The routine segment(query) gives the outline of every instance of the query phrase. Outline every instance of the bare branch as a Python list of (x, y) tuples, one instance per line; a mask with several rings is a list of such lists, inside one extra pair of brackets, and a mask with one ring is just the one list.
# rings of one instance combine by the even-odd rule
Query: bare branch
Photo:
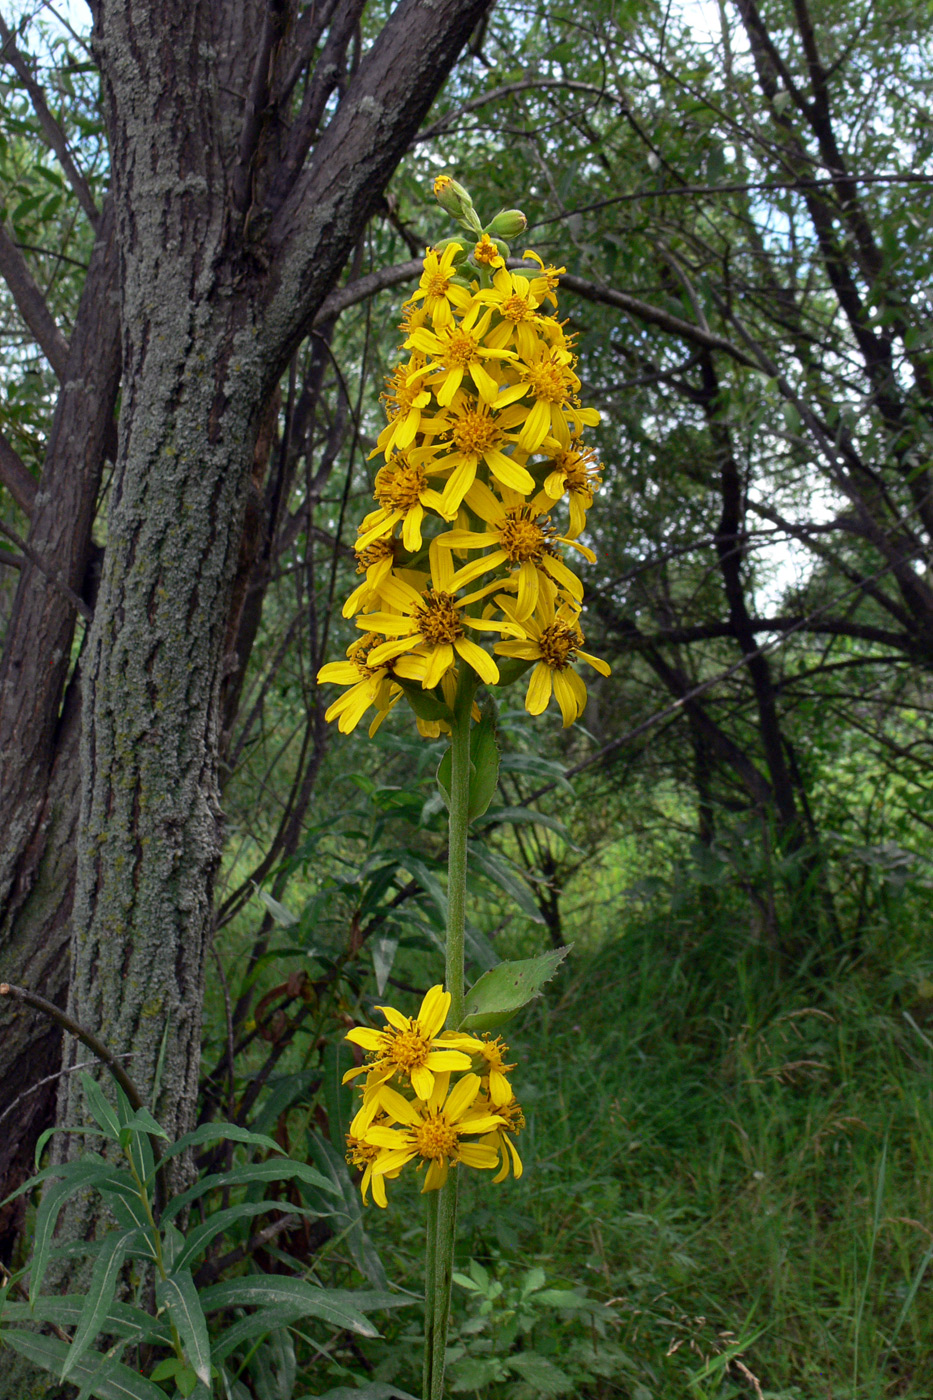
[(59, 380), (63, 381), (68, 360), (69, 346), (49, 310), (42, 292), (34, 280), (20, 251), (0, 222), (0, 274), (6, 282), (22, 317)]
[(37, 487), (36, 481), (4, 434), (0, 431), (0, 481), (9, 491), (19, 509), (27, 516), (31, 516)]

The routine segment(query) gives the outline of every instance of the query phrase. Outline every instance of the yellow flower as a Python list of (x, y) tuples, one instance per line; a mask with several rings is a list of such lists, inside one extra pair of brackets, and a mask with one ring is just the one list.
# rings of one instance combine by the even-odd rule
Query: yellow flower
[(428, 1164), (422, 1192), (439, 1189), (446, 1183), (449, 1167), (461, 1161), (474, 1168), (493, 1169), (498, 1163), (497, 1152), (491, 1145), (461, 1141), (464, 1135), (486, 1134), (502, 1126), (504, 1120), (499, 1114), (473, 1108), (480, 1089), (479, 1075), (465, 1074), (448, 1093), (449, 1075), (438, 1074), (432, 1091), (423, 1103), (409, 1101), (391, 1089), (384, 1090), (381, 1099), (385, 1113), (403, 1126), (395, 1129), (373, 1123), (363, 1135), (366, 1142), (387, 1151), (373, 1164), (373, 1175), (386, 1175), (403, 1168), (409, 1161), (420, 1157), (419, 1167)]
[(567, 537), (559, 537), (547, 514), (538, 514), (539, 497), (528, 505), (520, 494), (503, 487), (501, 500), (478, 479), (466, 494), (465, 503), (489, 526), (484, 533), (455, 529), (435, 537), (438, 548), (461, 550), (493, 547), (492, 552), (458, 570), (452, 581), (453, 589), (464, 587), (480, 576), (503, 567), (518, 571), (515, 615), (520, 621), (530, 616), (537, 605), (541, 579), (551, 579), (582, 603), (583, 587), (577, 576), (566, 566), (557, 549), (558, 542), (572, 546), (593, 563), (596, 556), (586, 547)]
[(391, 573), (396, 557), (396, 542), (390, 535), (383, 535), (361, 550), (357, 545), (357, 572), (366, 574), (365, 580), (349, 596), (342, 609), (343, 617), (350, 617), (363, 608), (377, 606), (379, 599), (379, 586)]
[(483, 233), (473, 249), (473, 258), (478, 265), (487, 267), (504, 268), (504, 261), (496, 243), (488, 234)]
[(448, 519), (454, 516), (476, 477), (478, 467), (483, 462), (499, 484), (528, 495), (535, 490), (534, 480), (527, 469), (502, 450), (509, 442), (508, 430), (524, 419), (524, 411), (520, 408), (508, 408), (505, 413), (494, 412), (487, 405), (459, 391), (448, 410), (446, 437), (450, 446), (437, 462), (436, 468), (450, 471), (443, 493), (443, 513)]
[(423, 263), (424, 270), (418, 288), (407, 305), (421, 301), (435, 328), (449, 326), (453, 321), (452, 305), (464, 310), (470, 306), (472, 299), (471, 294), (453, 281), (455, 274), (454, 260), (461, 247), (459, 243), (451, 242), (439, 257), (436, 249), (427, 249)]
[(481, 1139), (482, 1143), (495, 1149), (502, 1166), (493, 1179), (494, 1184), (499, 1184), (508, 1176), (510, 1165), (516, 1179), (520, 1178), (523, 1172), (523, 1165), (511, 1138), (525, 1127), (525, 1118), (517, 1099), (513, 1096), (509, 1101), (497, 1106), (495, 1110), (504, 1120), (501, 1126)]
[(426, 663), (421, 683), (424, 689), (433, 689), (460, 656), (487, 684), (497, 684), (499, 671), (490, 655), (465, 635), (465, 627), (520, 636), (522, 632), (509, 622), (472, 617), (464, 609), (500, 585), (494, 584), (458, 599), (450, 587), (453, 575), (449, 551), (440, 551), (435, 540), (431, 542), (432, 586), (420, 593), (397, 575), (390, 576), (381, 586), (381, 598), (394, 611), (369, 614), (357, 619), (357, 625), (393, 638), (374, 649), (371, 664), (381, 665), (407, 653), (424, 658)]
[(493, 1112), (499, 1112), (501, 1107), (513, 1099), (513, 1092), (506, 1075), (515, 1068), (515, 1064), (506, 1064), (503, 1059), (509, 1048), (498, 1036), (491, 1040), (487, 1032), (481, 1040), (473, 1042), (473, 1055), (481, 1057), (482, 1065), (480, 1072), (484, 1090), (488, 1095)]
[(317, 677), (318, 684), (331, 683), (350, 686), (325, 712), (325, 721), (337, 719), (340, 732), (349, 733), (354, 730), (369, 707), (374, 706), (378, 713), (369, 730), (372, 735), (401, 694), (401, 688), (392, 682), (396, 673), (406, 679), (421, 680), (424, 670), (424, 662), (418, 658), (406, 658), (399, 663), (391, 665), (383, 661), (374, 664), (371, 659), (372, 650), (385, 641), (383, 636), (370, 632), (350, 644), (346, 661), (328, 663), (321, 668)]
[(532, 280), (532, 290), (543, 299), (549, 300), (556, 309), (557, 303), (556, 290), (559, 284), (560, 275), (566, 272), (566, 267), (556, 267), (552, 264), (545, 267), (544, 263), (539, 254), (533, 250), (525, 250), (522, 258), (535, 261), (541, 269), (541, 274)]
[(415, 355), (408, 363), (396, 365), (391, 377), (386, 380), (386, 392), (381, 396), (390, 420), (377, 438), (377, 449), (371, 456), (381, 451), (388, 459), (394, 451), (402, 451), (412, 445), (422, 425), (422, 410), (430, 404), (431, 395), (424, 385), (411, 379), (413, 372), (424, 365), (423, 355)]
[(563, 345), (550, 346), (539, 344), (533, 357), (517, 366), (521, 384), (503, 394), (502, 402), (510, 402), (529, 391), (535, 403), (528, 412), (518, 438), (518, 448), (530, 453), (537, 452), (549, 435), (560, 441), (568, 436), (566, 418), (570, 418), (576, 430), (580, 431), (584, 425), (596, 425), (600, 421), (596, 409), (580, 408), (578, 396), (581, 383), (573, 368), (575, 361), (572, 352)]
[(504, 348), (514, 343), (523, 360), (532, 360), (537, 352), (539, 344), (538, 328), (542, 320), (537, 311), (543, 296), (534, 290), (534, 284), (520, 274), (508, 271), (503, 265), (493, 275), (493, 288), (481, 290), (475, 294), (476, 301), (492, 306), (502, 319), (499, 325), (485, 337), (487, 346)]
[(552, 468), (545, 480), (543, 489), (547, 496), (557, 502), (566, 492), (568, 499), (570, 515), (569, 539), (575, 539), (585, 527), (587, 510), (591, 507), (594, 494), (603, 485), (599, 473), (600, 464), (595, 450), (584, 445), (578, 436), (573, 436), (567, 447), (562, 447), (554, 456), (549, 464)]
[(402, 540), (406, 550), (414, 553), (422, 548), (421, 527), (427, 507), (443, 514), (441, 495), (428, 485), (424, 462), (432, 455), (430, 449), (416, 448), (406, 452), (398, 452), (376, 472), (374, 494), (380, 509), (367, 515), (359, 527), (359, 536), (356, 543), (357, 551), (365, 549), (381, 536), (390, 535), (398, 522), (402, 521)]
[[(547, 707), (553, 691), (560, 707), (565, 728), (574, 723), (582, 714), (586, 704), (586, 686), (571, 664), (579, 657), (603, 675), (610, 675), (610, 668), (604, 661), (582, 650), (583, 638), (575, 610), (565, 603), (556, 610), (550, 592), (541, 592), (537, 614), (520, 622), (526, 634), (524, 640), (496, 644), (495, 651), (499, 654), (538, 662), (531, 674), (525, 700), (526, 710), (533, 715), (541, 714)], [(508, 617), (518, 622), (514, 603), (507, 596), (497, 595), (496, 601)]]
[(483, 312), (478, 302), (469, 309), (459, 322), (438, 326), (432, 331), (424, 327), (415, 330), (406, 342), (406, 348), (415, 349), (430, 357), (430, 364), (411, 372), (409, 382), (419, 383), (427, 374), (439, 406), (448, 407), (464, 379), (468, 373), (483, 403), (494, 403), (500, 390), (500, 384), (483, 361), (509, 361), (517, 358), (515, 352), (489, 346), (484, 338), (493, 317), (491, 311)]
[(385, 1183), (386, 1179), (396, 1179), (401, 1169), (373, 1175), (373, 1169), (380, 1156), (385, 1155), (385, 1149), (381, 1149), (352, 1134), (348, 1134), (346, 1140), (347, 1149), (346, 1158), (348, 1165), (363, 1170), (363, 1176), (360, 1184), (363, 1203), (367, 1205), (367, 1195), (371, 1184), (375, 1203), (383, 1209), (387, 1207)]
[[(393, 1007), (376, 1007), (384, 1015), (387, 1025), (383, 1031), (362, 1027), (352, 1029), (344, 1038), (368, 1051), (369, 1063), (346, 1072), (342, 1082), (346, 1083), (363, 1073), (367, 1074), (367, 1089), (378, 1088), (394, 1076), (409, 1082), (419, 1098), (428, 1099), (435, 1088), (435, 1075), (471, 1067), (470, 1058), (462, 1051), (444, 1047), (438, 1039), (450, 1006), (450, 996), (439, 983), (426, 993), (416, 1018), (408, 1018)], [(357, 1116), (350, 1128), (359, 1136), (364, 1136)]]

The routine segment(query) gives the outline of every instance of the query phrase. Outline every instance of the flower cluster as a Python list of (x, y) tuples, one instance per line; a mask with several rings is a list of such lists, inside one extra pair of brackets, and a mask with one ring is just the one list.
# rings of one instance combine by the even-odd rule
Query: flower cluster
[(364, 1203), (371, 1187), (376, 1204), (386, 1207), (386, 1179), (395, 1179), (410, 1161), (426, 1171), (422, 1191), (437, 1190), (445, 1184), (450, 1166), (460, 1163), (480, 1169), (498, 1169), (494, 1182), (505, 1180), (510, 1168), (518, 1178), (523, 1168), (512, 1139), (524, 1126), (524, 1118), (506, 1075), (515, 1067), (503, 1062), (508, 1049), (500, 1040), (442, 1030), (450, 1005), (450, 996), (439, 984), (427, 991), (416, 1018), (408, 1018), (392, 1007), (378, 1007), (385, 1019), (385, 1029), (355, 1028), (345, 1038), (366, 1051), (366, 1063), (345, 1073), (344, 1083), (364, 1074), (362, 1102), (347, 1133), (347, 1162), (363, 1171), (361, 1186)]
[[(580, 619), (584, 588), (567, 557), (596, 558), (581, 540), (588, 510), (601, 484), (600, 463), (583, 433), (600, 420), (596, 409), (582, 406), (572, 337), (555, 313), (560, 272), (529, 250), (523, 270), (509, 270), (504, 236), (514, 236), (526, 226), (521, 212), (507, 209), (482, 230), (465, 190), (447, 177), (439, 177), (434, 193), (470, 233), (472, 247), (453, 238), (426, 252), (419, 286), (405, 306), (403, 357), (385, 384), (386, 423), (373, 454), (383, 459), (375, 475), (375, 507), (360, 524), (355, 548), (360, 581), (343, 608), (363, 634), (347, 649), (346, 660), (323, 666), (317, 679), (347, 687), (325, 714), (349, 733), (372, 708), (371, 735), (394, 704), (407, 692), (423, 733), (435, 735), (446, 725), (417, 700), (418, 692), (433, 694), (438, 716), (453, 702), (459, 667), (468, 666), (487, 684), (501, 684), (529, 669), (525, 709), (539, 715), (555, 697), (566, 728), (581, 716), (587, 688), (574, 666), (579, 659), (607, 675), (608, 665), (585, 651)], [(492, 638), (492, 654), (480, 643)]]

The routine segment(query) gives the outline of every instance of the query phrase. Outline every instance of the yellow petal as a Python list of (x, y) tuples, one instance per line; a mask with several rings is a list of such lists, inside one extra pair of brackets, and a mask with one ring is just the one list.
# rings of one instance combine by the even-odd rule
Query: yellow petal
[(547, 707), (550, 699), (552, 687), (551, 670), (544, 662), (540, 662), (532, 671), (526, 694), (525, 707), (530, 714), (535, 715), (542, 713)]
[(437, 984), (428, 990), (424, 997), (416, 1019), (422, 1032), (428, 1040), (433, 1040), (442, 1028), (448, 1014), (451, 1000), (451, 994), (444, 991), (442, 984)]
[(425, 1066), (411, 1068), (410, 1075), (412, 1086), (418, 1098), (425, 1100), (429, 1098), (434, 1086), (434, 1074)]

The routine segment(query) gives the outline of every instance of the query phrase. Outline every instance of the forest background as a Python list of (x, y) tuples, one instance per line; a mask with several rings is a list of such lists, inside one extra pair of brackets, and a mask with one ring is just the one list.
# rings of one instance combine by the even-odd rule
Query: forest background
[[(410, 1189), (363, 1213), (343, 1157), (342, 1032), (384, 996), (411, 1011), (442, 965), (444, 826), (433, 779), (441, 749), (394, 712), (373, 740), (330, 732), (314, 677), (351, 639), (340, 605), (353, 583), (352, 530), (370, 498), (380, 396), (425, 246), (451, 231), (428, 193), (442, 170), (466, 182), (484, 218), (516, 204), (529, 216), (528, 245), (564, 268), (560, 307), (576, 337), (585, 402), (599, 406), (602, 485), (588, 523), (586, 642), (614, 668), (570, 731), (525, 715), (517, 689), (501, 692), (502, 789), (472, 840), (471, 976), (505, 958), (574, 944), (564, 969), (509, 1037), (522, 1074), (524, 1180), (466, 1192), (451, 1387), (485, 1397), (928, 1397), (933, 1386), (930, 861), (930, 670), (933, 663), (930, 8), (897, 0), (696, 4), (372, 4), (167, 6), (101, 3), (93, 48), (74, 13), (36, 7), (3, 13), (1, 143), (0, 672), (0, 976), (70, 1006), (129, 1063), (172, 1133), (219, 1116), (266, 1133), (334, 1177), (345, 1214), (308, 1219), (276, 1208), (234, 1224), (200, 1283), (249, 1267), (350, 1287), (418, 1289), (419, 1205)], [(305, 1324), (275, 1330), (242, 1364), (245, 1394), (299, 1396), (354, 1383), (411, 1390), (416, 1308), (378, 1314), (385, 1341)], [(28, 1177), (38, 1135), (56, 1119), (86, 1123), (79, 1079), (48, 1021), (18, 1005), (3, 1008), (0, 1196)], [(21, 1262), (31, 1220), (22, 1197), (3, 1213), (5, 1268)], [(134, 88), (119, 60), (131, 43), (146, 81)], [(160, 158), (184, 175), (152, 194)]]

